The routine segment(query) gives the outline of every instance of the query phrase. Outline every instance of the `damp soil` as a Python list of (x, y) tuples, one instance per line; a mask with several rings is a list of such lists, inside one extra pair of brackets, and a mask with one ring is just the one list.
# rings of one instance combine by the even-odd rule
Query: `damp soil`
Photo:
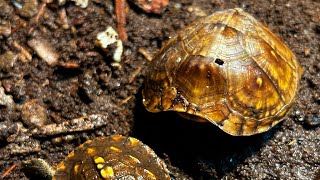
[[(89, 139), (99, 136), (118, 134), (134, 136), (152, 148), (167, 163), (173, 179), (320, 179), (320, 52), (320, 2), (316, 0), (271, 0), (245, 1), (203, 0), (199, 1), (193, 0), (171, 1), (162, 14), (148, 14), (130, 1), (128, 5), (126, 30), (128, 35), (128, 40), (124, 45), (124, 53), (120, 64), (114, 64), (112, 57), (112, 45), (107, 53), (95, 45), (96, 35), (110, 26), (116, 30), (115, 1), (89, 0), (88, 8), (81, 8), (72, 1), (60, 6), (56, 1), (49, 3), (44, 7), (41, 1), (32, 0), (28, 7), (22, 8), (24, 1), (14, 0), (0, 0), (0, 85), (0, 174), (3, 175), (12, 165), (16, 165), (3, 179), (30, 179), (24, 172), (20, 162), (34, 158), (43, 158), (52, 165), (57, 165), (72, 149)], [(171, 112), (153, 114), (146, 111), (142, 103), (141, 90), (149, 62), (140, 49), (152, 55), (157, 52), (164, 43), (179, 30), (201, 16), (221, 10), (236, 7), (242, 8), (270, 27), (292, 50), (300, 61), (304, 70), (296, 105), (284, 121), (265, 133), (248, 137), (231, 137), (210, 123), (198, 123), (186, 120)], [(31, 133), (49, 124), (68, 124), (73, 120), (89, 116), (88, 123), (94, 124), (75, 132), (65, 128), (58, 134), (45, 133), (36, 135)], [(101, 116), (98, 126), (92, 115)], [(41, 9), (43, 13), (36, 17)], [(58, 61), (52, 64), (51, 59)], [(45, 51), (44, 55), (37, 51)], [(36, 48), (43, 45), (41, 50)]]

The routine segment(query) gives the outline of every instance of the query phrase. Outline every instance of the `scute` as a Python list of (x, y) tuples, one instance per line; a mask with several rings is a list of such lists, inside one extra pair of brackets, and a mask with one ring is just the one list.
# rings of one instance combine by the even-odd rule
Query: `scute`
[(174, 111), (185, 114), (182, 116), (198, 121), (206, 120), (215, 124), (224, 131), (232, 135), (250, 135), (265, 132), (282, 120), (294, 103), (299, 88), (299, 84), (303, 70), (295, 56), (287, 46), (274, 34), (266, 27), (241, 9), (237, 8), (218, 12), (194, 22), (176, 35), (166, 43), (155, 57), (149, 68), (143, 92), (143, 102), (149, 112)]

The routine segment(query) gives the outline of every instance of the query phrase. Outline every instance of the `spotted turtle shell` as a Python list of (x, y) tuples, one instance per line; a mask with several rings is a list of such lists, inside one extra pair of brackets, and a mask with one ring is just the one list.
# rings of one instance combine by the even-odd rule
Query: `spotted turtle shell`
[(88, 140), (70, 153), (65, 160), (58, 165), (53, 180), (71, 180), (115, 179), (131, 180), (138, 179), (151, 180), (162, 179), (170, 180), (169, 172), (164, 162), (156, 155), (152, 149), (137, 139), (131, 137), (127, 137), (119, 135), (113, 135), (106, 137), (99, 137), (92, 140)]
[(285, 44), (263, 24), (241, 9), (237, 8), (218, 12), (194, 22), (168, 41), (157, 54), (149, 67), (143, 92), (143, 102), (148, 111), (154, 112), (165, 111), (179, 111), (183, 116), (196, 121), (208, 121), (216, 125), (228, 134), (239, 136), (251, 135), (267, 131), (282, 120), (294, 103), (303, 70), (295, 56)]

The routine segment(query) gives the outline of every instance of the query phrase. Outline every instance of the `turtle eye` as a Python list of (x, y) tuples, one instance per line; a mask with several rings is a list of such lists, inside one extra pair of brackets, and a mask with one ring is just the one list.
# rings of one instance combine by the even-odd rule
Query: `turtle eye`
[(215, 63), (221, 66), (224, 64), (224, 61), (218, 58), (215, 60)]

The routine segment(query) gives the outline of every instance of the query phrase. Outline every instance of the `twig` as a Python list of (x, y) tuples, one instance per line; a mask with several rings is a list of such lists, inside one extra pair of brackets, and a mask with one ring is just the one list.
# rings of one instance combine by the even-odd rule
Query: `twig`
[(40, 7), (38, 13), (35, 17), (35, 22), (38, 23), (38, 22), (41, 16), (42, 18), (43, 15), (45, 10), (46, 4), (46, 2), (43, 2)]
[(133, 96), (130, 96), (126, 98), (120, 102), (117, 106), (119, 107), (128, 102), (132, 97)]
[(153, 59), (152, 55), (150, 55), (150, 53), (145, 50), (147, 49), (140, 47), (138, 50), (138, 52), (144, 56), (148, 61), (152, 61)]
[(3, 179), (15, 168), (17, 164), (15, 163), (12, 165), (2, 174), (1, 179)]
[(65, 68), (72, 69), (80, 67), (80, 64), (75, 62), (63, 62), (59, 63), (59, 65)]
[(141, 67), (138, 67), (132, 74), (129, 79), (129, 83), (132, 83), (135, 78), (139, 73), (141, 71)]
[(59, 15), (60, 20), (62, 24), (62, 26), (64, 29), (68, 29), (70, 28), (66, 12), (65, 8), (61, 8), (63, 9), (60, 9), (58, 13)]
[(126, 31), (125, 27), (126, 23), (126, 1), (124, 0), (116, 0), (116, 10), (117, 27), (120, 38), (123, 42), (127, 42), (128, 37)]
[(24, 61), (25, 61), (24, 57), (28, 60), (26, 61), (31, 61), (32, 59), (32, 55), (28, 52), (26, 48), (22, 46), (16, 41), (14, 41), (13, 44), (14, 47), (16, 48), (21, 52), (22, 56), (23, 56), (21, 60)]

